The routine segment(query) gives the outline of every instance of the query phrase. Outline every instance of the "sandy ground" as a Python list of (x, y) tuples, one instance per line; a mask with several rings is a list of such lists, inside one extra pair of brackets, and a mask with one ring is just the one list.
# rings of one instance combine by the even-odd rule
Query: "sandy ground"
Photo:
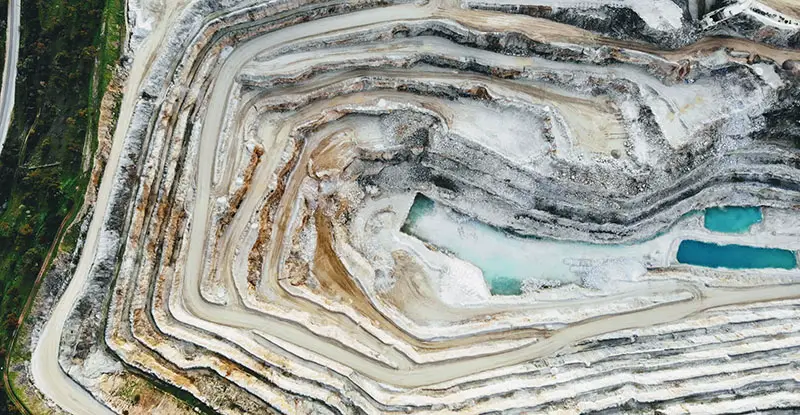
[(760, 2), (774, 9), (779, 12), (784, 14), (791, 18), (800, 19), (800, 3), (794, 0), (760, 0)]

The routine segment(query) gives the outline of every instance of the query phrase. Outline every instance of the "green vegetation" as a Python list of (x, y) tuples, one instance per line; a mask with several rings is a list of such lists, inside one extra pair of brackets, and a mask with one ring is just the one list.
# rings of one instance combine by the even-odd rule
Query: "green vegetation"
[[(22, 2), (20, 54), (14, 112), (7, 140), (0, 158), (0, 296), (0, 357), (4, 365), (11, 337), (17, 328), (23, 305), (31, 291), (50, 249), (58, 235), (62, 221), (71, 219), (81, 204), (88, 180), (88, 173), (82, 167), (83, 157), (91, 157), (95, 147), (97, 122), (101, 97), (112, 77), (112, 70), (118, 58), (124, 23), (123, 0), (31, 0)], [(0, 412), (16, 413), (3, 390), (0, 394)], [(4, 17), (7, 2), (0, 4)]]
[[(8, 16), (8, 0), (0, 0), (0, 68), (2, 68), (5, 60), (5, 47), (7, 26)], [(0, 69), (0, 73), (2, 73), (2, 69)]]
[[(89, 108), (98, 109), (103, 95), (111, 82), (114, 68), (117, 64), (120, 56), (120, 50), (124, 29), (124, 0), (106, 0), (102, 18), (103, 20), (101, 31), (97, 34), (96, 44), (100, 45), (95, 69), (92, 75), (92, 81), (89, 91)], [(92, 155), (96, 149), (97, 117), (91, 117), (88, 129), (89, 138), (87, 142), (90, 146)]]

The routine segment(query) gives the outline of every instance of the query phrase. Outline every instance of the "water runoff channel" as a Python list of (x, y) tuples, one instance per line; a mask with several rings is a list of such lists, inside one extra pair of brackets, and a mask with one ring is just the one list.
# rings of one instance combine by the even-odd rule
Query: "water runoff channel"
[[(515, 235), (464, 215), (418, 193), (401, 231), (413, 236), (478, 267), (493, 295), (521, 295), (524, 283), (543, 288), (571, 283), (591, 284), (592, 278), (605, 272), (620, 272), (643, 273), (652, 263), (654, 253), (675, 237), (666, 234), (632, 244), (596, 244), (555, 240)], [(688, 239), (680, 242), (676, 259), (678, 263), (692, 266), (735, 269), (771, 268), (792, 269), (797, 267), (796, 253), (790, 250), (739, 245), (723, 245)], [(747, 233), (752, 225), (763, 221), (760, 207), (718, 207), (688, 214), (704, 214), (704, 228), (710, 231), (721, 233)]]

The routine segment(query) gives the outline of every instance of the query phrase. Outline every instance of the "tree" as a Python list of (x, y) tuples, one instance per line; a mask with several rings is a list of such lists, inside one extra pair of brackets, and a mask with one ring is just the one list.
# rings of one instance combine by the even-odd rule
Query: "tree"
[(11, 236), (13, 232), (11, 225), (10, 226), (8, 222), (4, 221), (0, 222), (0, 237), (5, 238), (7, 238)]
[(13, 331), (14, 329), (15, 331), (18, 326), (19, 320), (18, 322), (19, 317), (13, 312), (11, 312), (6, 315), (5, 325), (8, 331)]
[(20, 235), (24, 236), (28, 236), (32, 234), (33, 233), (33, 229), (29, 223), (26, 223), (20, 227), (18, 231)]

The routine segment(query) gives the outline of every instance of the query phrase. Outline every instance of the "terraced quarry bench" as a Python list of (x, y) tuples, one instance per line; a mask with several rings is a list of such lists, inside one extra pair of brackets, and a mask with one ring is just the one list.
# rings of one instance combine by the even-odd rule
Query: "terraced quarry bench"
[[(783, 37), (752, 40), (697, 32), (686, 11), (670, 0), (654, 1), (656, 12), (617, 5), (549, 5), (551, 11), (524, 12), (522, 3), (343, 1), (202, 2), (168, 3), (161, 14), (129, 6), (129, 21), (137, 19), (129, 39), (128, 78), (115, 138), (71, 280), (32, 335), (29, 380), (53, 408), (73, 413), (136, 412), (141, 403), (121, 399), (115, 379), (131, 371), (193, 396), (207, 410), (221, 413), (354, 414), (427, 413), (726, 413), (799, 408), (800, 278), (795, 256), (800, 247), (800, 158), (797, 121), (800, 77), (791, 68), (800, 51), (779, 43)], [(678, 261), (681, 241), (782, 250), (790, 265), (702, 267)], [(759, 218), (735, 233), (704, 228), (703, 209), (719, 206), (759, 207)], [(620, 19), (623, 28), (592, 27), (603, 14)]]

